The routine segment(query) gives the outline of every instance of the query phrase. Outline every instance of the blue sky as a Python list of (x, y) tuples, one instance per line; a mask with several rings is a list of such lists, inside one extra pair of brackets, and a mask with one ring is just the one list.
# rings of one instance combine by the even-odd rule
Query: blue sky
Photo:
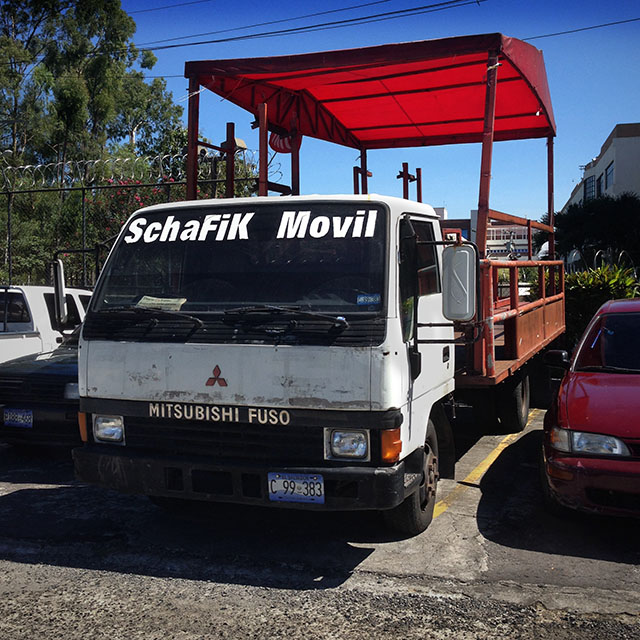
[[(164, 75), (175, 98), (186, 107), (187, 83), (183, 77), (185, 61), (290, 54), (492, 32), (524, 39), (640, 17), (640, 3), (627, 0), (584, 0), (580, 2), (556, 0), (486, 0), (479, 3), (403, 18), (308, 33), (175, 48), (155, 51), (159, 61), (149, 75)], [(544, 53), (557, 128), (555, 144), (555, 210), (560, 209), (581, 177), (580, 167), (593, 159), (616, 123), (640, 122), (640, 20), (586, 31), (529, 40)], [(352, 0), (296, 3), (273, 0), (268, 2), (211, 0), (171, 7), (181, 0), (122, 0), (122, 6), (137, 22), (136, 44), (141, 45), (156, 41), (195, 35), (195, 38), (163, 43), (172, 44), (282, 29), (365, 16), (432, 4), (435, 0)], [(370, 192), (401, 196), (403, 186), (395, 177), (405, 161), (411, 169), (423, 168), (423, 200), (435, 206), (446, 206), (451, 217), (468, 217), (470, 210), (477, 207), (480, 156), (480, 145), (460, 145), (369, 152)], [(542, 140), (499, 142), (494, 149), (490, 207), (537, 220), (546, 209), (546, 143)], [(301, 150), (301, 193), (350, 193), (352, 189), (352, 168), (358, 161), (358, 151), (305, 138)], [(202, 92), (200, 111), (201, 134), (216, 143), (225, 137), (225, 122), (236, 122), (236, 135), (245, 140), (250, 149), (257, 149), (257, 133), (250, 128), (251, 115), (208, 92)], [(215, 34), (209, 33), (370, 3), (370, 6), (310, 18)], [(282, 182), (289, 183), (287, 158), (278, 154), (283, 170)]]

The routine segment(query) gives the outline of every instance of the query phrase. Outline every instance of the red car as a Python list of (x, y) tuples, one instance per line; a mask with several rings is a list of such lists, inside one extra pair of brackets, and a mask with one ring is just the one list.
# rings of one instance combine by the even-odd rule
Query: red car
[(566, 372), (560, 385), (557, 397), (545, 416), (544, 425), (543, 458), (541, 467), (542, 485), (545, 502), (552, 507), (568, 507), (583, 511), (615, 515), (640, 517), (640, 299), (608, 301), (597, 311), (582, 337), (570, 362), (567, 351), (551, 351), (546, 354), (546, 364), (565, 368)]

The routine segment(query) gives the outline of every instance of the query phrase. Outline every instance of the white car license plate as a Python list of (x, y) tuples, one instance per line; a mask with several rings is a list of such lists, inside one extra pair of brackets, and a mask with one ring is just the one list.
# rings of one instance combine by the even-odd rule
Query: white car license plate
[(33, 414), (31, 410), (8, 408), (4, 408), (4, 425), (10, 427), (33, 428)]
[(307, 474), (296, 474), (288, 473), (270, 472), (268, 475), (268, 481), (269, 497), (270, 501), (295, 502), (324, 504), (325, 500), (324, 485), (323, 475)]

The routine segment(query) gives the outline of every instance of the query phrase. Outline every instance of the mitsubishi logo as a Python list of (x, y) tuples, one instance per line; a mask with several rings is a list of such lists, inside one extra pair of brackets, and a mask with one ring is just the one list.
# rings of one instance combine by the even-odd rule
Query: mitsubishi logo
[(213, 376), (209, 378), (206, 382), (206, 386), (215, 386), (217, 382), (221, 387), (226, 387), (227, 383), (225, 379), (221, 377), (221, 371), (220, 366), (216, 365), (212, 372)]

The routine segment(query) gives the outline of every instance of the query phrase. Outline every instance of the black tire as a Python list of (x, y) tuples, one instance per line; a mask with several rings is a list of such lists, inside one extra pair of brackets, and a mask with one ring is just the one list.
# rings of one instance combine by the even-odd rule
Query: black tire
[(422, 476), (418, 489), (406, 498), (401, 504), (394, 508), (383, 512), (386, 525), (396, 531), (413, 536), (425, 531), (433, 519), (433, 514), (436, 501), (437, 484), (439, 476), (438, 471), (438, 442), (434, 423), (429, 419), (426, 438), (422, 461)]
[(517, 433), (523, 431), (527, 424), (530, 405), (530, 381), (527, 373), (521, 373), (514, 382), (507, 381), (503, 383), (503, 387), (498, 389), (498, 393), (496, 407), (502, 433)]

